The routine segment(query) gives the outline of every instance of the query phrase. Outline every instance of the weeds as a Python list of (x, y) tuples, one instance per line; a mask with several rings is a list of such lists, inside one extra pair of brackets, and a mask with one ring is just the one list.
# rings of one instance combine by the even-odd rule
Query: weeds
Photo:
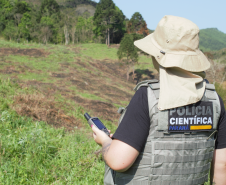
[[(34, 121), (30, 118), (20, 116), (14, 111), (10, 109), (10, 105), (12, 105), (15, 94), (20, 93), (26, 93), (30, 92), (30, 89), (22, 89), (16, 84), (9, 81), (0, 80), (0, 87), (1, 98), (0, 111), (1, 115), (0, 120), (0, 127), (1, 131), (0, 136), (0, 180), (1, 184), (82, 184), (102, 184), (103, 180), (104, 164), (100, 156), (96, 156), (94, 153), (101, 148), (89, 137), (87, 137), (88, 130), (91, 136), (90, 128), (86, 129), (76, 128), (70, 132), (68, 132), (63, 128), (56, 129), (41, 121)], [(82, 108), (78, 108), (74, 114), (79, 120), (82, 116)], [(84, 118), (80, 120), (85, 124)]]

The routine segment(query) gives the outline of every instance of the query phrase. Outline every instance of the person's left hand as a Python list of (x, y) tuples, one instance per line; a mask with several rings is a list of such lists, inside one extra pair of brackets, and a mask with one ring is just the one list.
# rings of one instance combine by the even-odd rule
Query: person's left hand
[[(96, 143), (102, 146), (105, 142), (112, 142), (112, 139), (111, 139), (113, 135), (114, 134), (110, 134), (110, 135), (110, 137), (102, 131), (98, 129), (95, 125), (92, 125), (93, 135), (93, 137)], [(112, 131), (108, 130), (109, 132), (109, 133)]]

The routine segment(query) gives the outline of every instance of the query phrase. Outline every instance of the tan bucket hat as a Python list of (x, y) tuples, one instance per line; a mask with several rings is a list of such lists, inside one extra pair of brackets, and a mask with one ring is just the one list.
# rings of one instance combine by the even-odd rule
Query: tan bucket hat
[(151, 34), (140, 40), (134, 42), (134, 45), (145, 52), (155, 57), (158, 63), (162, 66), (166, 68), (173, 67), (178, 67), (185, 70), (193, 72), (199, 72), (207, 70), (210, 66), (210, 63), (203, 53), (199, 49), (199, 30), (198, 26), (191, 21), (187, 19), (181, 17), (166, 15), (168, 16), (164, 16), (158, 24), (156, 30)]

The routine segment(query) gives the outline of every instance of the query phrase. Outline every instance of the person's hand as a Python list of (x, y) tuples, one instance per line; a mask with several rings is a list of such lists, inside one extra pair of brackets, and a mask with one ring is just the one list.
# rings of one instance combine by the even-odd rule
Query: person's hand
[[(111, 136), (112, 138), (113, 134), (110, 134), (110, 136), (110, 137), (102, 131), (98, 129), (95, 125), (92, 125), (93, 135), (93, 137), (96, 143), (102, 146), (105, 142), (110, 142), (112, 141)], [(110, 129), (109, 131), (108, 129), (109, 133), (110, 133)]]

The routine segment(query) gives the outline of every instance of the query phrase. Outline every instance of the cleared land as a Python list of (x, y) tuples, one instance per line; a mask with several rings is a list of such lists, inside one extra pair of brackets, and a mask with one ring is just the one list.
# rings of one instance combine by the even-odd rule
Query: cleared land
[[(136, 76), (134, 80), (130, 76), (130, 82), (126, 82), (126, 73), (127, 67), (122, 65), (117, 59), (116, 53), (118, 49), (114, 48), (108, 48), (104, 45), (98, 44), (86, 44), (75, 47), (71, 46), (66, 47), (62, 46), (47, 45), (47, 46), (31, 44), (21, 45), (13, 44), (7, 42), (1, 44), (0, 53), (0, 76), (3, 78), (9, 78), (9, 77), (24, 87), (32, 87), (38, 90), (47, 97), (51, 99), (57, 95), (59, 95), (66, 99), (71, 101), (83, 107), (87, 110), (98, 116), (110, 121), (113, 121), (118, 118), (116, 110), (121, 105), (125, 106), (129, 101), (133, 94), (133, 87), (140, 80), (154, 78), (154, 75), (152, 70), (151, 59), (145, 56), (141, 56), (140, 63), (136, 67)], [(35, 97), (28, 97), (22, 98), (17, 102), (18, 107), (29, 105), (29, 103), (34, 104)], [(21, 111), (22, 114), (31, 116), (30, 111)], [(40, 116), (35, 116), (36, 118)]]
[(0, 172), (0, 183), (6, 184), (102, 184), (103, 180), (104, 166), (100, 153), (100, 147), (95, 144), (91, 137), (90, 129), (83, 117), (84, 112), (88, 112), (92, 115), (100, 117), (107, 127), (114, 132), (116, 127), (119, 116), (117, 112), (118, 107), (127, 105), (134, 93), (133, 88), (137, 82), (146, 79), (150, 79), (155, 77), (155, 73), (149, 57), (145, 56), (140, 56), (140, 62), (136, 65), (135, 76), (133, 81), (131, 72), (130, 82), (126, 82), (126, 73), (127, 67), (119, 62), (116, 55), (117, 50), (117, 46), (113, 46), (108, 49), (105, 45), (97, 44), (87, 44), (75, 46), (46, 45), (32, 44), (19, 44), (0, 40), (0, 114), (1, 112), (0, 123), (1, 130), (0, 139), (0, 159), (1, 163)]

